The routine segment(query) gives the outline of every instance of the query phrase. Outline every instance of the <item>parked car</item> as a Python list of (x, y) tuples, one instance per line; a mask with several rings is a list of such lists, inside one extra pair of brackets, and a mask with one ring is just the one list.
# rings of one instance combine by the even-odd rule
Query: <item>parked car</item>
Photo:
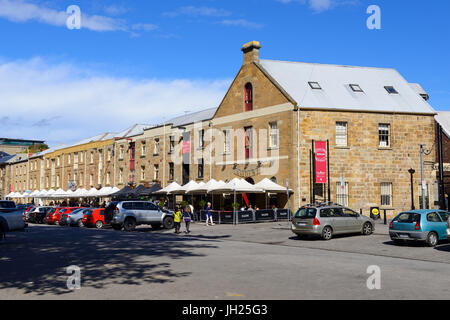
[(36, 208), (34, 205), (30, 205), (32, 206), (27, 206), (29, 207), (25, 209), (22, 214), (24, 222), (27, 222), (28, 220), (28, 215), (30, 212), (31, 211)]
[(391, 239), (397, 244), (401, 244), (407, 241), (420, 241), (425, 242), (428, 246), (433, 247), (437, 245), (440, 240), (449, 240), (448, 228), (449, 228), (447, 223), (450, 213), (442, 210), (434, 210), (418, 210), (400, 213), (391, 222), (389, 232)]
[(60, 211), (64, 209), (66, 209), (61, 207), (58, 207), (54, 208), (48, 212), (44, 222), (50, 225), (54, 225), (58, 223), (57, 220), (57, 216), (58, 216)]
[(112, 227), (116, 230), (121, 230), (122, 228), (126, 231), (132, 231), (139, 225), (150, 225), (156, 229), (162, 226), (167, 229), (172, 229), (174, 226), (174, 217), (173, 212), (160, 208), (151, 202), (139, 201), (123, 201), (119, 202), (114, 202), (109, 205), (106, 211), (113, 212), (111, 223)]
[(57, 212), (55, 212), (55, 224), (61, 225), (60, 222), (61, 222), (61, 218), (63, 214), (69, 214), (73, 212), (74, 210), (81, 209), (80, 207), (64, 207), (66, 208), (62, 208)]
[(82, 221), (83, 221), (84, 215), (85, 213), (90, 211), (92, 209), (85, 208), (81, 208), (83, 209), (78, 209), (67, 215), (67, 224), (70, 226), (74, 226), (83, 227), (84, 225)]
[(60, 226), (65, 226), (74, 225), (80, 221), (80, 223), (83, 217), (83, 216), (82, 212), (87, 209), (85, 208), (68, 208), (64, 210), (63, 209), (59, 223)]
[(32, 223), (39, 224), (43, 224), (44, 222), (44, 220), (47, 214), (52, 208), (53, 207), (37, 207), (35, 208), (29, 212), (27, 219), (27, 221)]
[(361, 233), (364, 235), (372, 235), (375, 229), (375, 225), (373, 220), (354, 211), (346, 207), (334, 204), (326, 204), (322, 205), (313, 205), (302, 207), (297, 211), (292, 220), (292, 232), (300, 237), (304, 236), (313, 235), (319, 236), (325, 240), (330, 240), (334, 235), (341, 234), (346, 234)]
[(105, 211), (104, 207), (99, 209), (90, 209), (84, 212), (84, 216), (82, 221), (84, 226), (91, 227), (89, 226), (94, 226), (98, 229), (102, 229), (105, 224), (107, 224), (105, 220)]
[(17, 210), (15, 203), (11, 201), (0, 201), (0, 241), (7, 232), (19, 231), (23, 231), (28, 225), (23, 221), (22, 214), (22, 210)]

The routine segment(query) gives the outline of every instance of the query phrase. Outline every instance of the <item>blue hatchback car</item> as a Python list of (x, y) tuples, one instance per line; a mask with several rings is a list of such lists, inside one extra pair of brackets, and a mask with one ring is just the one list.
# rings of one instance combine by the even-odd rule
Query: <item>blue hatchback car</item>
[(389, 231), (391, 239), (396, 243), (401, 243), (405, 241), (421, 241), (426, 242), (428, 246), (433, 247), (437, 245), (440, 240), (449, 240), (448, 221), (450, 213), (442, 210), (415, 210), (417, 211), (402, 212), (391, 221)]

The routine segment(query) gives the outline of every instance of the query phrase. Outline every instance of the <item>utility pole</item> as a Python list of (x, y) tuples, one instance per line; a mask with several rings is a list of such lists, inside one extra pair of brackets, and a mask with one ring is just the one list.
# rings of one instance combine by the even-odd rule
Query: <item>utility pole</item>
[(424, 152), (424, 145), (422, 144), (420, 144), (420, 153), (421, 171), (421, 187), (422, 193), (421, 191), (422, 196), (422, 200), (421, 209), (426, 209), (425, 206), (425, 190), (424, 171), (424, 158), (423, 160)]

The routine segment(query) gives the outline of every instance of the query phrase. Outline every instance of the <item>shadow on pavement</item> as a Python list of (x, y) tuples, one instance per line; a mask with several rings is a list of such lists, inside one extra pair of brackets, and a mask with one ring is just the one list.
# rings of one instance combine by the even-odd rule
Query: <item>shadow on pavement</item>
[(189, 272), (175, 272), (171, 270), (170, 260), (203, 256), (193, 251), (200, 248), (217, 248), (213, 245), (214, 237), (203, 237), (205, 241), (197, 237), (188, 242), (185, 237), (179, 237), (173, 234), (152, 232), (151, 233), (137, 232), (130, 233), (107, 230), (50, 227), (50, 226), (35, 227), (31, 226), (27, 232), (8, 234), (7, 241), (0, 242), (0, 289), (14, 288), (23, 290), (25, 294), (34, 293), (39, 295), (50, 294), (60, 295), (70, 293), (66, 285), (67, 279), (71, 274), (67, 274), (67, 266), (77, 266), (81, 268), (81, 288), (90, 287), (100, 289), (112, 285), (138, 285), (156, 283), (174, 282), (176, 278), (190, 276)]

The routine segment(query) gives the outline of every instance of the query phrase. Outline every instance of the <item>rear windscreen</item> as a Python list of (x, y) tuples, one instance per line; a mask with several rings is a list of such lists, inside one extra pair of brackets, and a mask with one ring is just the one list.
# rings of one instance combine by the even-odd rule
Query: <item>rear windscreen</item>
[(6, 201), (2, 202), (0, 202), (0, 208), (7, 209), (12, 209), (16, 208), (16, 206), (14, 202)]
[(316, 216), (317, 210), (313, 208), (302, 208), (298, 210), (295, 215), (295, 218), (306, 219), (311, 218), (315, 218)]
[(401, 214), (396, 218), (393, 220), (400, 223), (415, 223), (420, 222), (420, 214), (414, 213), (405, 213)]

